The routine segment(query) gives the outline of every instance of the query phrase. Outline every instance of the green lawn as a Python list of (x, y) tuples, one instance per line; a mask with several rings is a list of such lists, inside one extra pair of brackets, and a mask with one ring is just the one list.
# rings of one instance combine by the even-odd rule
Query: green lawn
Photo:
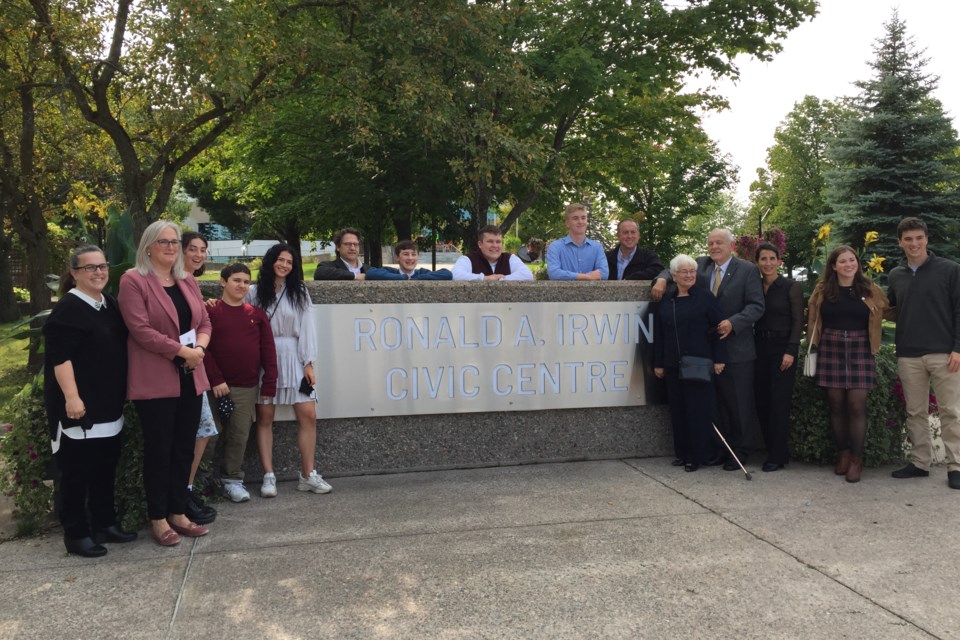
[[(304, 279), (308, 281), (313, 279), (313, 276), (317, 266), (317, 262), (311, 262), (303, 264), (304, 274)], [(219, 269), (212, 270), (209, 270), (197, 279), (200, 281), (219, 281)], [(251, 270), (251, 280), (255, 283), (258, 277), (259, 270)]]
[[(0, 422), (5, 422), (6, 407), (11, 398), (23, 388), (29, 381), (31, 377), (27, 374), (26, 368), (27, 358), (27, 340), (18, 340), (0, 339)], [(11, 329), (16, 323), (0, 324), (0, 337), (8, 335)]]

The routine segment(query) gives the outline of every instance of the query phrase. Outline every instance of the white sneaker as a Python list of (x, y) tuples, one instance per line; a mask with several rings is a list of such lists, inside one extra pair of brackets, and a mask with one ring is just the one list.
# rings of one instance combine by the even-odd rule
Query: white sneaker
[(250, 500), (250, 495), (241, 481), (233, 481), (224, 481), (223, 486), (223, 492), (225, 497), (235, 503), (245, 502)]
[(277, 497), (276, 480), (275, 474), (271, 472), (264, 475), (260, 491), (260, 495), (265, 498)]
[(316, 472), (316, 470), (312, 470), (306, 479), (300, 473), (297, 491), (309, 491), (320, 494), (328, 493), (332, 490), (332, 486), (323, 479), (321, 475)]

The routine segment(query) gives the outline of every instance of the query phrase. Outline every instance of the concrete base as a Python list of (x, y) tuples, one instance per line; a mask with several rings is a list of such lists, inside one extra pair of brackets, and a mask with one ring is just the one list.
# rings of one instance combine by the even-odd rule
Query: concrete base
[[(394, 417), (318, 421), (317, 467), (327, 477), (420, 470), (468, 468), (548, 462), (613, 459), (670, 455), (673, 450), (667, 407), (659, 406), (593, 409), (587, 412), (556, 411), (461, 414), (456, 416), (428, 415), (399, 421)], [(277, 422), (274, 427), (274, 466), (278, 479), (296, 479), (300, 469), (295, 422)], [(247, 452), (245, 467), (247, 478), (259, 478), (263, 473), (252, 437)]]

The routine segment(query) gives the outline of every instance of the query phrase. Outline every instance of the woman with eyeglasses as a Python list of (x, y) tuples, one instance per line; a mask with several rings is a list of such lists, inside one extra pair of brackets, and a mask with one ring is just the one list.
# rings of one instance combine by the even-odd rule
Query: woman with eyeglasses
[(98, 557), (108, 553), (104, 543), (123, 543), (136, 540), (137, 534), (122, 531), (117, 524), (114, 502), (115, 473), (120, 454), (127, 372), (126, 331), (115, 299), (103, 292), (109, 278), (109, 265), (99, 247), (87, 245), (75, 249), (70, 256), (69, 270), (62, 279), (61, 296), (44, 325), (44, 396), (53, 453), (59, 476), (56, 484), (58, 517), (64, 530), (64, 544), (69, 553), (86, 557)]
[(181, 536), (196, 537), (207, 535), (208, 529), (193, 522), (186, 516), (188, 480), (200, 417), (202, 394), (210, 388), (202, 361), (212, 330), (198, 284), (184, 270), (179, 227), (171, 222), (157, 221), (146, 227), (137, 249), (135, 266), (121, 277), (118, 301), (128, 331), (128, 371), (127, 396), (134, 401), (141, 422), (144, 444), (144, 479), (152, 537), (161, 547), (179, 544)]
[(654, 375), (665, 380), (673, 430), (675, 455), (674, 466), (684, 466), (686, 472), (695, 472), (711, 455), (711, 426), (714, 396), (713, 381), (685, 379), (680, 363), (686, 355), (711, 360), (707, 374), (711, 378), (724, 370), (727, 357), (725, 343), (719, 339), (716, 328), (723, 318), (718, 301), (707, 289), (697, 286), (697, 262), (691, 257), (681, 253), (670, 261), (669, 267), (675, 286), (664, 297), (655, 314)]

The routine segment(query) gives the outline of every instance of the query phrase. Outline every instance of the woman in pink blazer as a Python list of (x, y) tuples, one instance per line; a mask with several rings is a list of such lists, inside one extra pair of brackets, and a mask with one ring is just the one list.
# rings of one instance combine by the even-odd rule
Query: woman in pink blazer
[(173, 223), (159, 220), (147, 227), (139, 243), (135, 267), (122, 275), (118, 297), (119, 307), (129, 332), (127, 397), (134, 401), (142, 426), (144, 445), (144, 479), (152, 537), (161, 546), (171, 546), (180, 542), (182, 536), (197, 537), (208, 534), (208, 529), (191, 522), (185, 515), (188, 479), (200, 414), (202, 394), (210, 388), (203, 364), (205, 350), (210, 338), (211, 327), (198, 285), (184, 272), (179, 228)]

